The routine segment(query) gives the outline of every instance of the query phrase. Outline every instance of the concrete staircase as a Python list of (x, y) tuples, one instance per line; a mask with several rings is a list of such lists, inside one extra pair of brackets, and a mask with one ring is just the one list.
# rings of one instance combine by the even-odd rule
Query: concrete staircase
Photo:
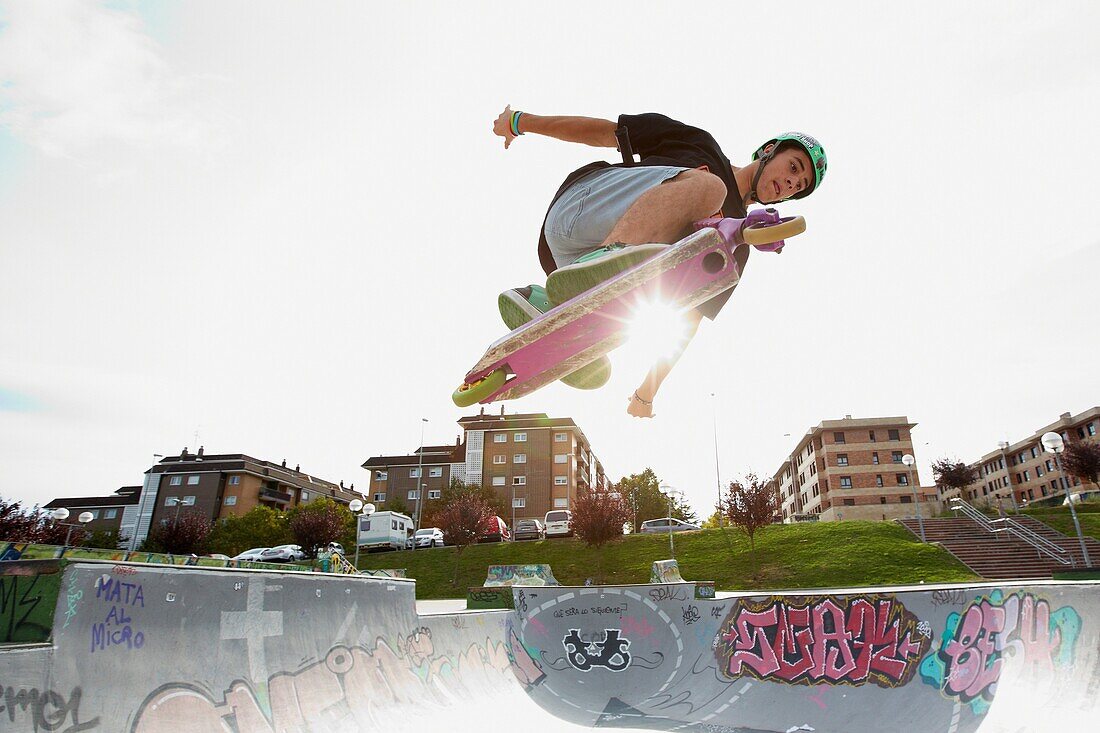
[[(1050, 578), (1054, 572), (1085, 567), (1077, 537), (1068, 537), (1027, 515), (1011, 515), (1012, 519), (1031, 531), (1065, 550), (1072, 564), (1064, 566), (1048, 555), (1040, 552), (1029, 543), (1007, 532), (989, 532), (972, 519), (966, 517), (924, 519), (925, 534), (928, 541), (938, 543), (981, 577), (992, 580), (1009, 579), (1031, 579)], [(1093, 567), (1100, 566), (1100, 543), (1086, 536), (1086, 544)], [(921, 533), (916, 518), (897, 520), (919, 538)]]

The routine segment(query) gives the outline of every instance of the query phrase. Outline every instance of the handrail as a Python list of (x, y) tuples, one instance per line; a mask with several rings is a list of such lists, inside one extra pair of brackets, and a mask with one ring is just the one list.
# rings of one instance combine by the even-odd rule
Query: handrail
[[(1075, 565), (1073, 558), (1065, 549), (1036, 533), (1013, 519), (1005, 517), (995, 520), (990, 520), (982, 513), (957, 497), (953, 497), (950, 502), (953, 511), (960, 511), (969, 518), (975, 521), (983, 529), (991, 533), (1006, 532), (1017, 537), (1033, 547), (1039, 552), (1047, 555), (1062, 565)], [(994, 527), (995, 524), (1002, 524), (1002, 527)]]

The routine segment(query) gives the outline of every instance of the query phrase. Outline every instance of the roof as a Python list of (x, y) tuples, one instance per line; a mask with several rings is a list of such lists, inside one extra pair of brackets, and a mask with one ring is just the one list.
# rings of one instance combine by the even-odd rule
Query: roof
[(142, 486), (122, 487), (113, 494), (108, 496), (90, 497), (80, 497), (58, 498), (44, 505), (43, 509), (66, 508), (101, 507), (124, 506), (138, 504)]

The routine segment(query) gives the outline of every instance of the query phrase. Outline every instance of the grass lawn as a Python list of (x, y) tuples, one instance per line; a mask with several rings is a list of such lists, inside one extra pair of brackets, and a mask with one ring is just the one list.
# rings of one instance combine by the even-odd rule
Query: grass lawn
[[(675, 533), (676, 559), (685, 580), (715, 580), (717, 590), (786, 589), (974, 581), (981, 580), (939, 546), (923, 545), (900, 525), (882, 522), (839, 522), (829, 523), (768, 526), (757, 533), (755, 555), (744, 533), (730, 529)], [(587, 577), (598, 578), (602, 566), (603, 582), (611, 584), (648, 583), (652, 561), (669, 558), (668, 535), (628, 535), (596, 552), (575, 538), (472, 546), (460, 554), (456, 583), (451, 582), (456, 560), (455, 548), (379, 553), (360, 556), (360, 568), (406, 568), (409, 578), (416, 578), (418, 599), (465, 597), (467, 587), (482, 586), (489, 564), (548, 563), (562, 585), (583, 585)]]
[[(1070, 512), (1068, 507), (1027, 508), (1022, 513), (1029, 515), (1058, 531), (1072, 538), (1076, 538), (1076, 532)], [(1086, 502), (1075, 507), (1081, 527), (1082, 533), (1086, 536), (1100, 541), (1100, 502)]]

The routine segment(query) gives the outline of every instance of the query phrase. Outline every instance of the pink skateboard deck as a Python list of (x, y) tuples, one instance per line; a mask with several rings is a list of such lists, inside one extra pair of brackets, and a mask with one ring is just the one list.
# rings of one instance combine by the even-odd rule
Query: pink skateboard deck
[[(773, 209), (751, 211), (747, 219), (715, 219), (699, 223), (702, 228), (664, 251), (535, 318), (492, 344), (466, 376), (463, 385), (453, 398), (462, 406), (458, 395), (490, 383), (504, 382), (476, 400), (482, 403), (520, 398), (570, 373), (621, 345), (626, 337), (626, 326), (637, 303), (659, 300), (683, 312), (737, 285), (750, 251), (741, 229), (754, 225), (754, 243), (769, 227), (795, 234), (805, 228), (801, 218), (781, 219)], [(760, 247), (776, 251), (782, 250), (782, 239)]]

